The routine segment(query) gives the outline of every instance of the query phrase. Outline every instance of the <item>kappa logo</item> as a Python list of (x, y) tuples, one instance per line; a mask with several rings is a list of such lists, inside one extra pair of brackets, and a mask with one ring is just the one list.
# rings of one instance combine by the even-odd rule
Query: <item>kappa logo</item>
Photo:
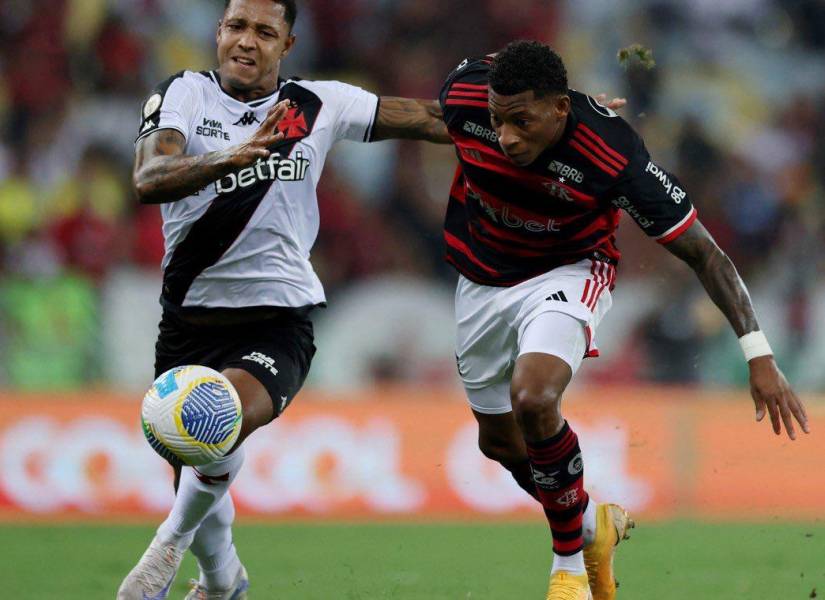
[(240, 119), (233, 124), (237, 126), (247, 126), (251, 125), (255, 123), (260, 123), (260, 122), (252, 111), (247, 111), (249, 112), (244, 113)]
[(557, 489), (561, 486), (555, 476), (559, 474), (559, 470), (551, 473), (545, 473), (537, 469), (531, 465), (534, 482), (541, 487), (551, 489)]
[(556, 503), (566, 508), (569, 508), (579, 503), (579, 498), (577, 490), (575, 488), (567, 491), (561, 496), (555, 500)]

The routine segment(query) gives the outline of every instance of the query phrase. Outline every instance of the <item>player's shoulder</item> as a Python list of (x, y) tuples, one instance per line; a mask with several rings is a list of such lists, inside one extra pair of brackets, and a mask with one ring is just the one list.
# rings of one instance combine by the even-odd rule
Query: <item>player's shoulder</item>
[(493, 55), (488, 55), (484, 56), (466, 58), (460, 62), (454, 70), (449, 73), (444, 85), (444, 91), (448, 91), (453, 85), (461, 84), (487, 87), (489, 72), (493, 57)]
[(571, 99), (571, 109), (575, 116), (577, 122), (576, 127), (579, 132), (587, 138), (605, 143), (611, 148), (623, 155), (629, 156), (638, 151), (641, 141), (640, 137), (630, 124), (615, 111), (601, 104), (593, 97), (571, 89), (569, 95)]
[(208, 71), (197, 72), (186, 70), (182, 70), (171, 75), (156, 84), (153, 88), (153, 92), (164, 95), (171, 89), (178, 91), (193, 91), (210, 85), (215, 85), (213, 73)]
[(334, 101), (338, 99), (343, 100), (364, 94), (366, 90), (356, 85), (336, 80), (313, 80), (305, 79), (295, 76), (286, 80), (283, 85), (302, 88), (318, 96), (324, 101)]

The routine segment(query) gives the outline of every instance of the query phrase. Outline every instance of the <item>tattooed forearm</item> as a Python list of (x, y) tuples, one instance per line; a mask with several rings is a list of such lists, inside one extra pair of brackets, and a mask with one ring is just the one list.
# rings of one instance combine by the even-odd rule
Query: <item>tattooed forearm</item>
[(139, 201), (149, 204), (173, 202), (191, 195), (235, 169), (231, 149), (219, 151), (197, 156), (184, 155), (185, 140), (182, 134), (175, 130), (168, 129), (155, 132), (139, 142), (136, 151), (136, 159), (133, 175), (133, 182)]
[(451, 144), (451, 139), (442, 118), (442, 112), (438, 101), (420, 100), (392, 97), (381, 97), (380, 104), (373, 139), (377, 140), (396, 139), (408, 139), (429, 141), (434, 143)]
[(665, 246), (669, 251), (687, 263), (695, 272), (711, 299), (727, 318), (738, 337), (759, 329), (755, 313), (746, 287), (732, 262), (718, 246), (700, 222), (696, 221), (683, 235)]

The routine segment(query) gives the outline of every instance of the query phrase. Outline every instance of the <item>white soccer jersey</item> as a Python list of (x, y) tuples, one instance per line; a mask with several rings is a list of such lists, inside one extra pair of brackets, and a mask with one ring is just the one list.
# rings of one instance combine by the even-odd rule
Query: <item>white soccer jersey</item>
[(186, 137), (186, 155), (198, 155), (234, 146), (250, 138), (276, 102), (289, 98), (292, 107), (279, 126), (286, 138), (275, 147), (269, 159), (237, 171), (186, 198), (161, 205), (165, 246), (162, 303), (179, 307), (213, 307), (234, 308), (256, 306), (302, 307), (322, 303), (325, 299), (322, 286), (310, 263), (310, 252), (320, 227), (316, 191), (328, 151), (337, 140), (369, 141), (377, 113), (378, 99), (374, 94), (340, 82), (285, 80), (273, 94), (246, 103), (233, 98), (221, 89), (217, 72), (197, 72), (183, 71), (160, 85), (143, 105), (139, 139), (159, 129), (175, 129)]

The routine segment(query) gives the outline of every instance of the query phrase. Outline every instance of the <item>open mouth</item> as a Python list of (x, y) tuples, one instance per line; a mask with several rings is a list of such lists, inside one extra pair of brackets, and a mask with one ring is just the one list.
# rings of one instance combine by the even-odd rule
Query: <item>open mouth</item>
[(232, 60), (238, 64), (248, 67), (253, 67), (257, 64), (254, 59), (246, 57), (233, 57)]

